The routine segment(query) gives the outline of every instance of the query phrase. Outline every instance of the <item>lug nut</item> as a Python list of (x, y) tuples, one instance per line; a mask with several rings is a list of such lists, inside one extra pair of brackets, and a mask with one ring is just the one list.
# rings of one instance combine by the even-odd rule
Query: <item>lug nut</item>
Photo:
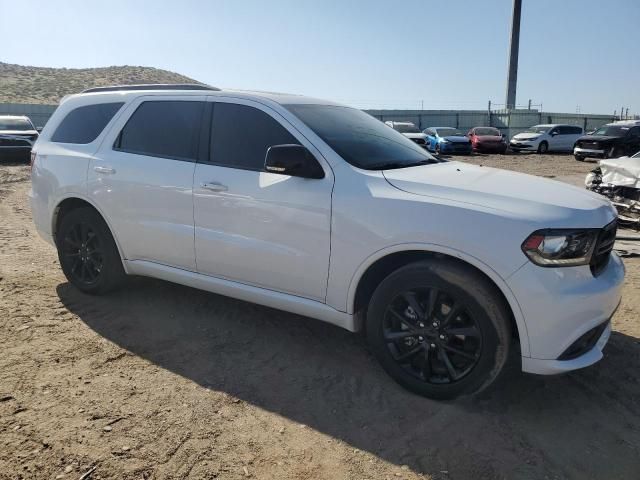
[(440, 339), (444, 340), (445, 338), (445, 336), (441, 334), (439, 337)]
[(433, 327), (437, 327), (438, 325), (438, 323), (436, 322), (434, 322), (432, 323)]
[(424, 328), (425, 324), (424, 326), (424, 323), (420, 322), (419, 325), (419, 327)]
[(431, 348), (435, 348), (437, 346), (433, 343), (430, 344)]
[(421, 336), (419, 336), (418, 339), (419, 341), (423, 341), (425, 339)]

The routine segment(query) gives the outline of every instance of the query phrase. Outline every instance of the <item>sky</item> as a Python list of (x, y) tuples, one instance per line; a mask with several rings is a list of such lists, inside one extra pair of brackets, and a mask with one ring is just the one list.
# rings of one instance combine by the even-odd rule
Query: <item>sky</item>
[[(144, 65), (171, 70), (218, 87), (273, 91), (311, 95), (365, 108), (485, 109), (490, 99), (494, 105), (505, 104), (506, 81), (512, 0), (361, 0), (153, 0), (0, 0), (0, 61), (24, 65), (75, 68), (100, 67), (115, 65)], [(523, 0), (517, 104), (526, 105), (529, 99), (549, 112), (613, 113), (623, 107), (640, 114), (640, 0)]]

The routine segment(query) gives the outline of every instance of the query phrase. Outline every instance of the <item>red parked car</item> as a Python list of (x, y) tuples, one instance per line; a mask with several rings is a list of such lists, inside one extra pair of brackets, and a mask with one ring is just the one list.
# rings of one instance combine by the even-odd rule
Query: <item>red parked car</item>
[(505, 153), (508, 145), (506, 140), (497, 128), (489, 127), (474, 127), (468, 132), (467, 136), (470, 140), (474, 151), (492, 153)]

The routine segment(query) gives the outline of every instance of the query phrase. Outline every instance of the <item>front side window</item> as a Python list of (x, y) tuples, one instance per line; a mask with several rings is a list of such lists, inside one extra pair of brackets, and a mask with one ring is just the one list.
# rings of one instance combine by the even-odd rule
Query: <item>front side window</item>
[(370, 115), (360, 110), (349, 107), (328, 105), (306, 104), (283, 105), (312, 130), (339, 155), (350, 164), (362, 169), (373, 170), (408, 167), (422, 164), (439, 162), (414, 142)]
[(266, 155), (268, 148), (275, 145), (292, 144), (299, 144), (295, 137), (273, 118), (266, 113), (256, 108), (244, 105), (227, 103), (215, 103), (213, 110), (213, 117), (211, 139), (211, 155), (210, 162), (217, 165), (249, 170), (263, 170)]
[(79, 107), (70, 111), (61, 122), (51, 137), (51, 142), (78, 144), (88, 144), (94, 141), (98, 137), (105, 127), (124, 103), (119, 102), (115, 103), (107, 103), (88, 105)]
[(137, 154), (183, 160), (195, 160), (197, 156), (199, 135), (202, 121), (204, 102), (198, 101), (144, 101), (136, 110), (126, 124), (118, 137), (114, 146), (116, 150)]

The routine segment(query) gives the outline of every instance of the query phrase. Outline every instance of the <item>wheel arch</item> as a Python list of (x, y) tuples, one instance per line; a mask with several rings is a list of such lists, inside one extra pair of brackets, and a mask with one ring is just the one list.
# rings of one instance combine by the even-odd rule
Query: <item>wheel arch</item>
[(361, 330), (364, 323), (364, 311), (371, 295), (381, 280), (397, 269), (413, 262), (433, 258), (444, 258), (460, 263), (477, 271), (493, 286), (505, 302), (511, 317), (513, 331), (518, 335), (522, 356), (528, 356), (530, 351), (527, 329), (521, 309), (514, 295), (502, 277), (490, 267), (476, 258), (450, 248), (438, 245), (404, 244), (387, 248), (372, 255), (359, 266), (350, 284), (347, 300), (348, 313), (352, 313), (354, 317), (356, 330)]
[(54, 243), (56, 242), (57, 229), (60, 222), (63, 217), (70, 212), (79, 208), (88, 207), (94, 210), (103, 219), (110, 231), (115, 243), (122, 262), (124, 270), (128, 273), (124, 254), (118, 239), (114, 232), (114, 230), (108, 219), (97, 205), (84, 195), (74, 194), (59, 199), (53, 211), (51, 222), (51, 230)]

